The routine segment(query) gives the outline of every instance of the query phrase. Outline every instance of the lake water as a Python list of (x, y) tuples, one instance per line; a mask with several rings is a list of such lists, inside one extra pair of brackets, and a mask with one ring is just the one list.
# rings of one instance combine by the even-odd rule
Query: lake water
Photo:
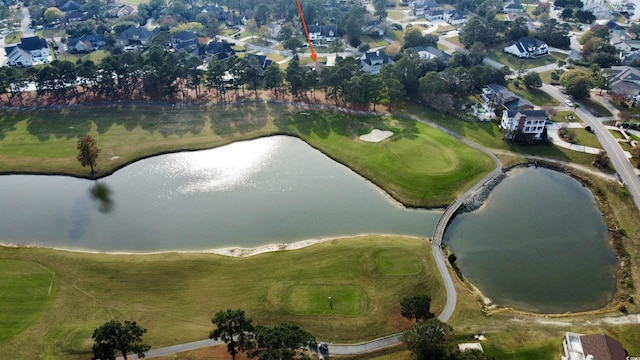
[(87, 250), (140, 252), (170, 250), (200, 250), (234, 246), (251, 247), (273, 243), (289, 243), (302, 240), (368, 233), (402, 234), (429, 237), (442, 211), (402, 209), (370, 183), (300, 140), (291, 137), (277, 136), (237, 143), (211, 150), (170, 154), (139, 161), (98, 182), (67, 177), (18, 175), (0, 176), (0, 242)]
[(508, 177), (494, 189), (482, 207), (474, 212), (458, 215), (445, 232), (445, 242), (457, 255), (459, 267), (467, 278), (495, 303), (540, 312), (561, 312), (593, 309), (606, 304), (614, 295), (616, 283), (615, 274), (617, 267), (615, 258), (608, 244), (607, 230), (603, 218), (597, 209), (591, 192), (569, 176), (546, 169), (526, 168)]
[[(84, 250), (144, 252), (170, 250), (202, 250), (232, 246), (251, 247), (268, 244), (368, 233), (403, 234), (430, 237), (442, 211), (403, 209), (370, 183), (301, 141), (292, 137), (276, 136), (232, 144), (211, 150), (164, 155), (139, 161), (98, 182), (67, 177), (16, 175), (0, 176), (0, 242)], [(559, 312), (591, 309), (605, 304), (615, 291), (616, 260), (608, 246), (606, 228), (590, 192), (570, 177), (550, 170), (528, 168), (509, 176), (495, 188), (479, 211), (457, 215), (445, 233), (445, 242), (457, 254), (459, 266), (466, 277), (496, 303), (542, 312)]]

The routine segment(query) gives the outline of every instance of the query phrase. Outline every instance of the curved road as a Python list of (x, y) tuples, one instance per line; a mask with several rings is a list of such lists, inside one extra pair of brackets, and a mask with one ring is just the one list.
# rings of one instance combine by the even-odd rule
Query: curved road
[[(636, 174), (635, 170), (618, 142), (605, 127), (601, 122), (605, 120), (611, 120), (611, 117), (603, 118), (597, 118), (581, 107), (577, 107), (576, 113), (586, 125), (590, 125), (609, 157), (613, 166), (624, 182), (634, 201), (638, 209), (640, 209), (640, 179)], [(561, 102), (569, 98), (564, 94), (555, 86), (544, 84), (542, 88), (548, 94)]]

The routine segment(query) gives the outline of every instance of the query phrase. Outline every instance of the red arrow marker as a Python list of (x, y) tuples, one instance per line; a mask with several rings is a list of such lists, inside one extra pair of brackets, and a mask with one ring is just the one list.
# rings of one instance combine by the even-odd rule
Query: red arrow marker
[(309, 37), (309, 34), (307, 26), (304, 17), (300, 2), (300, 0), (296, 0), (296, 1), (300, 16), (308, 43), (311, 53), (311, 59), (315, 62), (317, 58), (317, 54), (314, 51), (312, 43)]

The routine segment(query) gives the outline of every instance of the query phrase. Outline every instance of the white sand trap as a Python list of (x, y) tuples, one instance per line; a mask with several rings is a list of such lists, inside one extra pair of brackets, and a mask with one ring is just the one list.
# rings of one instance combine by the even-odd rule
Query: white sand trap
[(379, 142), (393, 135), (393, 132), (389, 131), (384, 131), (377, 129), (373, 129), (369, 134), (361, 135), (359, 138), (364, 141), (371, 142)]

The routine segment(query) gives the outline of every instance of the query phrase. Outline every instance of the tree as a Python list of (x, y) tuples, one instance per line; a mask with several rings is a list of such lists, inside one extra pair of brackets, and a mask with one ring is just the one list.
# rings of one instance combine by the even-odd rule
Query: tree
[(96, 164), (96, 161), (101, 151), (97, 146), (96, 140), (89, 134), (85, 134), (78, 140), (77, 147), (78, 152), (77, 159), (81, 163), (82, 167), (90, 166), (92, 174), (94, 172), (94, 168)]
[(572, 19), (574, 10), (571, 8), (564, 8), (560, 16), (563, 20)]
[(374, 16), (378, 17), (380, 21), (384, 21), (386, 18), (388, 14), (386, 8), (387, 4), (387, 0), (374, 0), (374, 5), (375, 11)]
[(414, 296), (407, 296), (402, 299), (400, 303), (401, 307), (401, 315), (408, 319), (413, 319), (417, 322), (421, 320), (426, 320), (434, 317), (435, 315), (430, 312), (430, 308), (431, 298), (426, 295), (416, 295)]
[(428, 320), (417, 322), (412, 328), (402, 333), (400, 340), (405, 343), (414, 356), (415, 360), (444, 360), (449, 359), (454, 352), (452, 348), (447, 343), (448, 339), (453, 335), (453, 329), (447, 324), (442, 322), (436, 318), (432, 318)]
[(580, 99), (588, 98), (592, 87), (591, 77), (580, 70), (572, 70), (563, 74), (560, 78), (560, 83), (565, 89), (568, 94), (579, 100)]
[(513, 21), (509, 23), (505, 36), (507, 39), (516, 41), (523, 37), (527, 36), (529, 32), (528, 26), (527, 25), (527, 21), (525, 17), (518, 17)]
[(62, 11), (55, 7), (50, 7), (45, 10), (44, 15), (45, 20), (50, 24), (53, 24), (57, 22), (64, 17), (64, 13)]
[(635, 146), (630, 149), (630, 153), (635, 164), (637, 168), (640, 168), (640, 144), (636, 144)]
[(542, 86), (542, 81), (540, 76), (539, 73), (535, 72), (528, 72), (523, 78), (524, 85), (528, 88), (538, 88)]
[(463, 28), (460, 33), (459, 38), (460, 42), (467, 48), (469, 48), (476, 42), (482, 42), (485, 46), (489, 46), (493, 44), (495, 40), (496, 32), (488, 22), (478, 16), (471, 18)]
[(134, 321), (125, 321), (124, 324), (117, 320), (111, 320), (93, 331), (92, 337), (95, 342), (93, 346), (93, 359), (108, 360), (115, 360), (118, 352), (126, 359), (128, 352), (134, 352), (140, 358), (144, 358), (146, 353), (152, 346), (143, 342), (141, 337), (148, 331)]
[(283, 323), (272, 327), (266, 326), (257, 326), (255, 334), (255, 348), (248, 353), (251, 358), (257, 358), (261, 360), (289, 360), (306, 358), (303, 353), (303, 347), (311, 345), (314, 341), (314, 337), (308, 332), (293, 324)]
[(245, 29), (250, 32), (252, 37), (253, 37), (256, 32), (257, 32), (259, 28), (255, 19), (248, 19), (245, 23)]
[(237, 352), (244, 352), (247, 348), (249, 340), (248, 333), (254, 330), (251, 319), (247, 319), (243, 310), (238, 309), (236, 310), (228, 309), (225, 311), (218, 311), (212, 319), (212, 323), (217, 327), (209, 333), (209, 338), (212, 339), (219, 340), (220, 339), (226, 343), (228, 351), (234, 360)]

